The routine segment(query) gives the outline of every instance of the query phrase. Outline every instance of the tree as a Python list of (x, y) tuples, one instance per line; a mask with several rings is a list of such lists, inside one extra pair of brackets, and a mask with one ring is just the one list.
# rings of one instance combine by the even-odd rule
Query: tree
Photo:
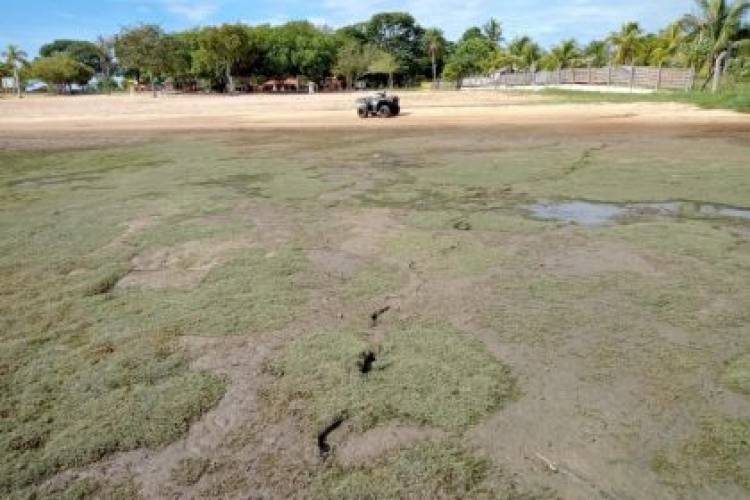
[(389, 88), (393, 88), (393, 74), (399, 71), (400, 67), (396, 58), (391, 54), (378, 49), (372, 56), (368, 69), (369, 73), (380, 73), (387, 74), (389, 78), (388, 82)]
[(336, 63), (333, 70), (335, 74), (346, 77), (347, 89), (352, 89), (354, 80), (368, 71), (372, 58), (373, 51), (371, 46), (367, 46), (363, 47), (354, 41), (349, 41), (340, 48), (337, 53)]
[(599, 40), (593, 40), (583, 49), (583, 55), (587, 63), (595, 67), (603, 67), (609, 64), (609, 47), (607, 42)]
[(435, 28), (427, 29), (424, 35), (424, 42), (426, 51), (429, 53), (431, 59), (432, 77), (434, 83), (437, 79), (437, 57), (442, 54), (442, 53), (445, 48), (446, 42), (442, 30)]
[(142, 25), (132, 28), (124, 28), (115, 40), (115, 53), (121, 65), (137, 72), (139, 81), (143, 75), (148, 75), (154, 97), (157, 97), (155, 83), (156, 79), (164, 75), (172, 64), (172, 54), (173, 44), (171, 40), (165, 36), (161, 28), (156, 25)]
[(497, 48), (495, 44), (484, 36), (480, 37), (473, 37), (459, 43), (453, 53), (448, 60), (444, 72), (447, 78), (457, 81), (459, 88), (462, 79), (469, 75), (481, 73), (486, 69), (488, 64), (497, 52)]
[(47, 83), (56, 85), (60, 91), (74, 83), (84, 85), (90, 80), (94, 73), (92, 68), (76, 60), (65, 52), (57, 52), (50, 56), (37, 58), (29, 67), (29, 73)]
[(642, 46), (642, 31), (639, 24), (635, 22), (629, 22), (624, 24), (619, 32), (613, 33), (607, 38), (615, 49), (613, 60), (617, 64), (622, 64), (633, 65), (638, 52)]
[(104, 83), (108, 92), (111, 92), (111, 74), (114, 64), (114, 38), (110, 37), (105, 37), (100, 35), (97, 39), (96, 46), (99, 59), (99, 68), (104, 77)]
[(199, 39), (199, 44), (202, 51), (202, 55), (208, 65), (222, 69), (226, 78), (228, 92), (234, 92), (234, 84), (232, 72), (234, 66), (248, 50), (249, 44), (249, 34), (247, 28), (240, 24), (224, 24), (218, 27), (210, 27), (203, 30)]
[(461, 37), (460, 42), (464, 42), (472, 39), (479, 38), (486, 38), (484, 34), (480, 28), (475, 26), (476, 27), (471, 27), (466, 30)]
[(2, 57), (5, 61), (5, 65), (11, 73), (12, 72), (16, 89), (17, 95), (20, 99), (22, 96), (21, 69), (27, 62), (27, 54), (16, 45), (10, 44), (2, 54)]
[(425, 31), (410, 14), (403, 12), (387, 12), (374, 15), (365, 25), (365, 30), (367, 43), (372, 45), (393, 55), (397, 60), (404, 73), (413, 77), (427, 69), (429, 64), (424, 45), (424, 35)]
[(103, 71), (100, 65), (100, 51), (97, 45), (89, 41), (81, 40), (58, 39), (41, 47), (39, 52), (41, 57), (49, 57), (57, 53), (65, 53), (75, 60), (94, 69), (97, 73)]
[(306, 21), (294, 21), (271, 29), (268, 34), (265, 53), (265, 68), (271, 74), (282, 76), (291, 75), (304, 75), (313, 80), (319, 80), (330, 75), (336, 56), (336, 41), (333, 36), (310, 23)]
[(655, 41), (655, 47), (652, 53), (652, 62), (660, 66), (666, 64), (674, 62), (685, 44), (685, 35), (682, 27), (679, 21), (671, 24), (659, 34)]
[(683, 26), (688, 32), (689, 41), (700, 43), (705, 43), (707, 48), (707, 55), (705, 63), (707, 78), (704, 84), (704, 88), (713, 77), (713, 91), (718, 90), (722, 66), (732, 50), (738, 49), (749, 43), (747, 39), (741, 39), (741, 33), (743, 28), (742, 21), (744, 17), (750, 10), (750, 0), (735, 0), (731, 5), (725, 0), (695, 0), (700, 11), (698, 15), (685, 15), (681, 21)]
[(487, 23), (485, 23), (482, 29), (483, 32), (486, 37), (493, 42), (498, 45), (502, 42), (503, 38), (503, 31), (502, 24), (497, 18), (491, 17)]
[(538, 64), (542, 57), (542, 48), (528, 36), (513, 39), (508, 46), (508, 53), (510, 54), (513, 65), (516, 69), (527, 70), (534, 68)]
[(569, 39), (563, 41), (559, 44), (551, 49), (545, 57), (543, 63), (548, 69), (556, 69), (573, 67), (579, 65), (581, 61), (581, 54), (576, 41), (573, 39)]

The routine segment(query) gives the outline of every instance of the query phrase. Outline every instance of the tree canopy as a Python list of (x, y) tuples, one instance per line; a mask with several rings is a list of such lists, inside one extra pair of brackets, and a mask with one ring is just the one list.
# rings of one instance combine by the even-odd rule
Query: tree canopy
[(85, 85), (90, 80), (94, 73), (92, 68), (78, 61), (65, 52), (54, 52), (51, 56), (38, 58), (31, 64), (28, 71), (30, 75), (55, 85), (61, 90), (66, 86), (73, 84)]
[(97, 72), (101, 71), (100, 51), (96, 44), (92, 42), (83, 40), (78, 40), (58, 39), (41, 47), (39, 52), (41, 57), (49, 57), (62, 52), (78, 62), (87, 66)]
[[(319, 83), (331, 75), (345, 77), (349, 86), (369, 73), (388, 75), (389, 84), (413, 84), (424, 78), (459, 79), (472, 74), (484, 74), (496, 71), (525, 71), (535, 68), (553, 69), (583, 66), (599, 67), (612, 64), (693, 67), (709, 81), (719, 70), (746, 71), (750, 64), (750, 26), (747, 21), (750, 10), (750, 0), (696, 0), (697, 10), (655, 33), (648, 33), (636, 22), (625, 22), (618, 31), (581, 45), (574, 39), (564, 40), (546, 49), (528, 36), (519, 36), (505, 42), (502, 20), (491, 17), (482, 25), (469, 27), (456, 42), (449, 41), (439, 28), (421, 26), (413, 16), (405, 12), (384, 12), (373, 15), (370, 19), (334, 30), (304, 21), (295, 21), (275, 26), (233, 23), (168, 33), (158, 26), (146, 24), (125, 28), (113, 37), (101, 37), (95, 41), (58, 39), (42, 46), (39, 58), (51, 58), (61, 54), (109, 80), (113, 74), (129, 76), (142, 83), (168, 80), (179, 86), (207, 82), (212, 89), (232, 91), (237, 77), (252, 77), (255, 81), (301, 75)], [(69, 66), (69, 60), (59, 57), (41, 62), (43, 68)], [(13, 73), (21, 63), (5, 64), (5, 73)]]

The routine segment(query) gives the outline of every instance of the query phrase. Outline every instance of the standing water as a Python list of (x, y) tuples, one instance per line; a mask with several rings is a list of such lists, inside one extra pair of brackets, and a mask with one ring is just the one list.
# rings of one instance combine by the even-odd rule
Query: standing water
[(577, 200), (556, 202), (542, 201), (524, 207), (532, 217), (539, 219), (560, 221), (589, 226), (599, 225), (625, 218), (633, 218), (650, 216), (717, 217), (738, 218), (750, 220), (750, 209), (739, 207), (697, 202), (684, 202), (678, 201), (619, 204), (615, 203), (601, 203)]

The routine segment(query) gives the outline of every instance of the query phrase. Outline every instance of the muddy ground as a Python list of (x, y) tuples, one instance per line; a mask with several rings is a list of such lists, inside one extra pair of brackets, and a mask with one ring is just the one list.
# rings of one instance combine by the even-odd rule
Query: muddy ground
[[(750, 207), (750, 117), (671, 104), (566, 105), (531, 96), (499, 93), (429, 93), (404, 96), (405, 116), (392, 120), (357, 121), (348, 96), (39, 98), (1, 102), (0, 185), (2, 356), (2, 494), (18, 496), (189, 498), (748, 498), (750, 492), (750, 224), (742, 211)], [(639, 207), (614, 217), (536, 216), (532, 207), (574, 201)], [(673, 210), (660, 209), (656, 203), (681, 203)], [(703, 202), (725, 209), (700, 210)]]

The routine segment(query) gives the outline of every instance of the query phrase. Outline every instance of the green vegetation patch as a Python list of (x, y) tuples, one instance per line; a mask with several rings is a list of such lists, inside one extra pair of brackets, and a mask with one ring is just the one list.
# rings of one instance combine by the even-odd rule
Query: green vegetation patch
[(726, 385), (734, 390), (744, 394), (750, 395), (750, 354), (746, 354), (731, 362), (724, 373), (723, 380)]
[(389, 256), (407, 263), (415, 262), (417, 266), (436, 271), (447, 271), (461, 276), (481, 274), (502, 263), (507, 256), (502, 247), (487, 245), (472, 235), (470, 231), (458, 231), (454, 234), (438, 233), (430, 231), (403, 231), (386, 243), (386, 250)]
[(664, 452), (657, 454), (652, 465), (662, 476), (680, 486), (692, 485), (705, 487), (724, 482), (730, 482), (750, 493), (750, 419), (722, 419), (705, 422), (701, 433), (681, 447), (676, 453)]
[(477, 458), (448, 442), (424, 443), (411, 449), (403, 450), (370, 467), (364, 468), (347, 468), (335, 466), (327, 470), (316, 482), (313, 487), (313, 498), (338, 499), (352, 499), (449, 498), (492, 498), (491, 491), (482, 485), (491, 469), (488, 461)]
[(585, 92), (556, 89), (545, 89), (542, 94), (561, 103), (621, 103), (644, 102), (681, 102), (711, 109), (718, 108), (733, 109), (742, 112), (750, 112), (750, 84), (738, 84), (732, 86), (728, 86), (715, 93), (704, 91), (676, 92), (665, 91), (654, 93), (622, 93), (600, 92)]
[(113, 481), (100, 480), (88, 477), (71, 481), (62, 486), (56, 486), (46, 485), (41, 487), (28, 489), (10, 496), (14, 500), (35, 500), (39, 498), (52, 498), (62, 500), (83, 500), (92, 499), (123, 500), (137, 500), (141, 498), (139, 486), (133, 480)]
[[(186, 359), (174, 347), (173, 335), (165, 334), (156, 336), (147, 334), (123, 339), (117, 343), (92, 343), (84, 342), (53, 344), (46, 341), (8, 377), (2, 404), (3, 419), (0, 436), (0, 447), (3, 457), (0, 475), (3, 479), (0, 488), (6, 492), (29, 484), (64, 468), (79, 466), (95, 461), (110, 453), (144, 447), (156, 447), (171, 442), (185, 432), (192, 421), (213, 406), (223, 396), (225, 385), (222, 380), (206, 372), (189, 371)], [(14, 392), (5, 392), (7, 386), (18, 388)]]
[(499, 210), (477, 211), (443, 210), (425, 211), (411, 212), (406, 219), (410, 224), (419, 229), (426, 230), (457, 230), (480, 231), (515, 234), (526, 234), (539, 232), (548, 228), (547, 223)]
[(354, 299), (364, 299), (375, 298), (389, 292), (395, 293), (405, 280), (405, 276), (396, 266), (383, 264), (373, 264), (357, 272), (346, 284), (344, 290), (344, 294), (347, 298)]
[(517, 395), (515, 382), (508, 368), (499, 363), (487, 352), (479, 341), (440, 324), (403, 325), (389, 333), (378, 351), (370, 372), (366, 374), (360, 372), (357, 362), (361, 353), (371, 348), (364, 338), (350, 331), (338, 331), (315, 334), (293, 342), (269, 367), (279, 378), (264, 394), (282, 414), (293, 400), (305, 400), (305, 415), (319, 427), (335, 416), (345, 412), (358, 429), (365, 430), (393, 419), (444, 428), (453, 431), (464, 428), (498, 408)]
[(287, 324), (306, 301), (306, 293), (298, 278), (306, 267), (306, 260), (299, 250), (287, 248), (272, 256), (267, 256), (261, 249), (244, 251), (225, 264), (211, 270), (198, 287), (190, 290), (171, 289), (155, 290), (131, 288), (119, 291), (107, 297), (99, 297), (91, 303), (91, 313), (108, 326), (103, 329), (107, 334), (115, 327), (136, 328), (173, 329), (183, 334), (215, 335), (255, 333), (278, 329)]
[(211, 461), (209, 459), (201, 457), (189, 457), (179, 461), (177, 465), (172, 470), (170, 474), (173, 481), (180, 485), (185, 486), (196, 484), (201, 478), (211, 465)]

